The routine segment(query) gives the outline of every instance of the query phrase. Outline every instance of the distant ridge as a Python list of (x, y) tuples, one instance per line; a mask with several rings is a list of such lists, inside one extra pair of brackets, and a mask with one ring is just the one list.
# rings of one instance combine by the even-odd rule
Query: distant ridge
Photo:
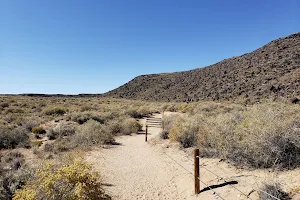
[(104, 94), (104, 96), (111, 97), (160, 101), (180, 101), (219, 100), (233, 100), (239, 98), (253, 99), (258, 100), (262, 98), (275, 97), (291, 97), (300, 96), (300, 33), (296, 33), (286, 37), (277, 39), (272, 41), (266, 45), (250, 53), (245, 54), (241, 56), (230, 58), (209, 66), (188, 71), (163, 74), (155, 74), (139, 76), (118, 88)]
[(20, 96), (38, 97), (96, 97), (101, 95), (99, 94), (76, 94), (72, 95), (64, 94), (47, 94), (31, 93), (27, 93), (23, 94), (20, 94)]

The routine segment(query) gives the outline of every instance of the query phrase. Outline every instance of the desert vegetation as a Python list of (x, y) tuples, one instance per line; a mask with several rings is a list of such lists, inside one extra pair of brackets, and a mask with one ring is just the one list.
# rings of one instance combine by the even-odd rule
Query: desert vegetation
[[(267, 200), (271, 198), (273, 198), (269, 196), (271, 195), (277, 198), (283, 200), (290, 200), (289, 194), (285, 192), (281, 189), (281, 187), (279, 183), (270, 183), (272, 184), (264, 183), (262, 187), (260, 193), (260, 200)], [(270, 195), (265, 194), (267, 193), (270, 194)]]
[[(114, 138), (119, 135), (127, 135), (139, 133), (142, 127), (138, 118), (148, 117), (153, 113), (165, 112), (164, 123), (164, 129), (161, 134), (161, 138), (180, 143), (183, 148), (199, 147), (202, 157), (218, 157), (230, 162), (237, 166), (255, 168), (270, 168), (278, 170), (294, 169), (300, 166), (300, 106), (286, 100), (276, 101), (267, 100), (252, 104), (221, 102), (173, 103), (147, 102), (119, 99), (92, 97), (56, 97), (0, 96), (0, 154), (1, 158), (0, 169), (0, 199), (55, 199), (55, 195), (65, 193), (64, 199), (80, 198), (91, 199), (96, 196), (103, 199), (110, 199), (101, 186), (100, 175), (91, 171), (88, 164), (72, 158), (70, 162), (60, 158), (77, 151), (88, 152), (91, 148), (117, 144)], [(73, 173), (82, 173), (82, 179), (73, 179), (68, 176), (69, 170)], [(60, 187), (61, 183), (67, 185), (65, 189)], [(42, 172), (46, 172), (52, 176), (46, 176)], [(43, 186), (38, 191), (36, 185)], [(51, 188), (47, 183), (51, 182)], [(54, 194), (54, 190), (59, 192)]]
[(202, 156), (207, 157), (220, 157), (230, 161), (236, 165), (257, 168), (291, 169), (300, 166), (300, 109), (299, 105), (289, 104), (282, 102), (272, 102), (268, 101), (266, 102), (252, 105), (244, 106), (237, 104), (224, 104), (212, 102), (187, 104), (180, 109), (189, 110), (183, 115), (171, 115), (165, 118), (165, 129), (163, 135), (168, 135), (170, 140), (180, 142), (184, 148), (195, 146), (199, 146)]
[(99, 180), (99, 175), (97, 172), (93, 172), (92, 167), (84, 162), (79, 160), (75, 160), (71, 164), (60, 166), (56, 166), (51, 163), (47, 163), (40, 169), (38, 169), (35, 175), (21, 190), (17, 190), (13, 198), (15, 200), (20, 200), (53, 199), (53, 200), (60, 199), (66, 200), (69, 199), (98, 199), (105, 200), (112, 199), (103, 191), (101, 182)]
[[(91, 167), (82, 161), (70, 163), (66, 166), (66, 160), (62, 161), (59, 158), (79, 149), (83, 151), (87, 151), (94, 146), (109, 145), (116, 145), (115, 136), (125, 134), (123, 135), (137, 134), (142, 127), (138, 119), (160, 110), (159, 104), (153, 103), (147, 103), (139, 101), (132, 101), (103, 98), (40, 97), (18, 96), (0, 96), (0, 150), (1, 162), (0, 166), (1, 170), (0, 175), (0, 199), (44, 199), (56, 199), (57, 195), (62, 195), (64, 199), (110, 199), (103, 190), (101, 186), (99, 174), (87, 173)], [(73, 173), (82, 173), (83, 179), (72, 179), (67, 176), (69, 169)], [(43, 173), (45, 171), (52, 176), (45, 177)], [(38, 185), (43, 185), (40, 190), (36, 189)], [(61, 184), (67, 185), (67, 188), (61, 188)], [(52, 187), (46, 184), (52, 181)], [(32, 161), (27, 162), (28, 158)]]

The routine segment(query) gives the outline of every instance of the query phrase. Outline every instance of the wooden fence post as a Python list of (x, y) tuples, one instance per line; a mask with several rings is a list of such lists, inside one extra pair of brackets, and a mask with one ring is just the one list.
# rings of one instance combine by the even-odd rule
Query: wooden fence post
[(164, 132), (164, 112), (163, 110), (162, 117), (162, 128)]
[(145, 140), (146, 143), (147, 141), (148, 129), (148, 125), (146, 125)]
[(194, 149), (194, 173), (195, 189), (195, 194), (199, 194), (200, 192), (200, 168), (199, 163), (200, 165), (199, 153), (199, 149)]

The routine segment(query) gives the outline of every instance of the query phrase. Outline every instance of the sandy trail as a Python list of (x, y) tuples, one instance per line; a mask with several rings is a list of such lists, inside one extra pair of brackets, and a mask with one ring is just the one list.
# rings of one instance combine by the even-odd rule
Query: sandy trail
[[(176, 199), (180, 200), (187, 199), (222, 199), (214, 195), (211, 190), (203, 191), (198, 195), (194, 195), (194, 176), (188, 172), (193, 172), (193, 164), (192, 149), (185, 151), (180, 150), (177, 144), (172, 144), (167, 141), (158, 139), (161, 127), (149, 127), (149, 131), (148, 142), (146, 143), (144, 134), (140, 134), (129, 136), (123, 136), (116, 138), (120, 145), (112, 146), (105, 148), (97, 148), (88, 153), (86, 157), (87, 161), (93, 163), (94, 167), (100, 170), (106, 191), (115, 199), (143, 199), (147, 200), (168, 199)], [(216, 186), (215, 191), (225, 199), (230, 199), (234, 200), (241, 199), (258, 199), (258, 192), (253, 190), (260, 186), (261, 182), (278, 181), (284, 184), (283, 188), (287, 191), (299, 185), (298, 175), (300, 170), (296, 170), (278, 173), (274, 173), (263, 170), (259, 170), (249, 171), (236, 168), (217, 159), (201, 159), (201, 179), (210, 186)], [(234, 185), (226, 185), (226, 182), (237, 181)], [(160, 120), (161, 114), (157, 114), (152, 116)], [(201, 189), (207, 188), (205, 184), (201, 183)], [(298, 195), (292, 199), (300, 199)], [(145, 124), (145, 118), (140, 123)], [(215, 175), (205, 169), (212, 171)], [(223, 179), (218, 177), (217, 175), (223, 177)]]

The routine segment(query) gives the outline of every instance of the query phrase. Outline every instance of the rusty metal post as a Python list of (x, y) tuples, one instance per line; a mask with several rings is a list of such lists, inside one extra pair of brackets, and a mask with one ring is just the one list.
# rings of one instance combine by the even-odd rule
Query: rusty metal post
[(199, 153), (199, 149), (194, 149), (194, 177), (195, 185), (194, 183), (195, 189), (195, 194), (199, 194), (200, 192), (200, 167), (199, 163), (200, 165)]

